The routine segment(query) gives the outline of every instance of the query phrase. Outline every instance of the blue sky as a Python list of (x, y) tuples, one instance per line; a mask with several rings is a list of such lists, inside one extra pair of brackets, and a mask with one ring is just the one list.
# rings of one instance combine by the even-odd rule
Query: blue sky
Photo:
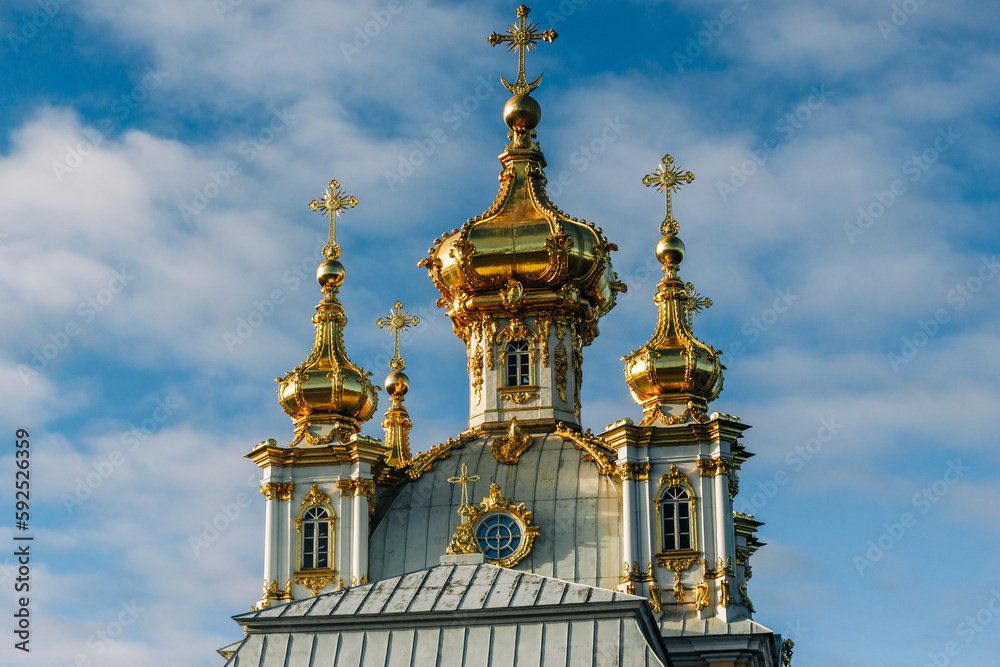
[[(211, 652), (241, 636), (230, 616), (246, 610), (260, 592), (263, 522), (258, 468), (241, 456), (263, 438), (290, 439), (291, 423), (278, 407), (272, 380), (304, 360), (313, 339), (310, 315), (320, 295), (312, 277), (326, 228), (306, 206), (334, 177), (362, 203), (337, 225), (348, 275), (341, 296), (348, 313), (347, 352), (378, 379), (386, 373), (392, 339), (373, 324), (399, 299), (424, 320), (405, 342), (415, 449), (427, 449), (464, 429), (467, 395), (464, 348), (434, 304), (438, 294), (417, 264), (434, 238), (484, 210), (493, 199), (505, 137), (499, 76), (515, 77), (517, 60), (485, 39), (514, 20), (515, 3), (314, 2), (13, 0), (0, 8), (0, 308), (0, 415), (11, 443), (18, 427), (31, 432), (33, 652), (26, 657), (3, 643), (0, 663), (18, 665), (222, 664)], [(592, 429), (640, 412), (628, 394), (619, 359), (652, 334), (657, 264), (652, 256), (663, 199), (639, 184), (666, 152), (697, 176), (674, 200), (688, 254), (680, 272), (715, 304), (694, 323), (698, 337), (725, 351), (726, 389), (712, 407), (752, 423), (737, 506), (765, 521), (750, 588), (760, 622), (796, 641), (796, 665), (990, 664), (1000, 650), (994, 608), (1000, 609), (997, 436), (990, 422), (1000, 395), (997, 198), (1000, 7), (985, 1), (582, 2), (534, 3), (531, 19), (561, 35), (528, 57), (528, 76), (543, 72), (539, 136), (552, 182), (565, 170), (567, 184), (549, 191), (568, 214), (595, 221), (620, 248), (613, 264), (629, 288), (585, 354), (584, 424)], [(13, 558), (0, 559), (0, 598), (13, 609)], [(2, 452), (1, 475), (14, 479), (13, 445)], [(0, 541), (9, 545), (14, 519), (0, 527)], [(13, 517), (11, 484), (0, 504)]]

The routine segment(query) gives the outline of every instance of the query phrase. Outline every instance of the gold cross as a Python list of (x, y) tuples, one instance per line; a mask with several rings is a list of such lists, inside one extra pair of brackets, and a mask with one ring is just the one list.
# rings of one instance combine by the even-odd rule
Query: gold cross
[(525, 73), (525, 51), (536, 49), (535, 43), (540, 40), (551, 43), (559, 36), (553, 29), (543, 32), (537, 32), (538, 25), (534, 23), (526, 24), (526, 18), (531, 10), (522, 3), (516, 10), (519, 21), (518, 26), (508, 25), (508, 35), (501, 35), (495, 32), (491, 33), (488, 38), (489, 43), (494, 46), (503, 42), (510, 42), (507, 51), (518, 50), (519, 64), (519, 70), (516, 82), (512, 85), (501, 75), (501, 80), (506, 89), (517, 95), (527, 95), (538, 86), (542, 78), (541, 73), (537, 79), (529, 84), (526, 80)]
[(468, 505), (468, 499), (467, 486), (468, 482), (473, 482), (480, 481), (481, 477), (477, 475), (468, 475), (467, 465), (464, 461), (461, 465), (461, 474), (450, 478), (447, 481), (454, 484), (457, 483), (462, 483), (462, 505)]
[(379, 328), (387, 328), (394, 334), (394, 355), (389, 363), (390, 370), (401, 371), (405, 368), (405, 363), (400, 354), (400, 333), (405, 331), (411, 326), (419, 324), (419, 318), (407, 313), (403, 309), (403, 304), (397, 300), (394, 304), (387, 317), (379, 318), (376, 323)]
[(311, 201), (309, 207), (312, 211), (323, 210), (323, 214), (329, 219), (330, 224), (329, 241), (323, 249), (324, 256), (328, 259), (338, 259), (341, 255), (341, 249), (335, 240), (335, 218), (342, 213), (345, 206), (353, 208), (358, 204), (357, 198), (340, 191), (340, 185), (337, 180), (331, 180), (321, 199)]
[(642, 183), (648, 187), (653, 186), (660, 192), (666, 191), (666, 216), (660, 227), (661, 234), (665, 236), (675, 235), (679, 229), (679, 225), (672, 215), (672, 206), (671, 193), (677, 191), (682, 184), (694, 181), (694, 175), (689, 171), (683, 174), (678, 167), (673, 166), (673, 158), (668, 154), (663, 157), (657, 171), (646, 175), (642, 179)]

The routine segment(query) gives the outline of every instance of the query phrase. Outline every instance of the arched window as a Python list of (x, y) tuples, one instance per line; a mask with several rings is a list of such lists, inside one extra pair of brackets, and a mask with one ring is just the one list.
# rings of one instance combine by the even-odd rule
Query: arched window
[(692, 549), (691, 518), (691, 500), (687, 490), (681, 487), (669, 487), (663, 491), (660, 501), (660, 507), (662, 526), (662, 547), (664, 552), (671, 551)]
[(302, 516), (301, 531), (302, 546), (301, 553), (301, 570), (330, 569), (330, 516), (327, 510), (321, 507), (309, 507)]
[(525, 341), (524, 340), (513, 341), (507, 346), (506, 357), (507, 380), (506, 386), (512, 387), (530, 385), (530, 365), (529, 344)]

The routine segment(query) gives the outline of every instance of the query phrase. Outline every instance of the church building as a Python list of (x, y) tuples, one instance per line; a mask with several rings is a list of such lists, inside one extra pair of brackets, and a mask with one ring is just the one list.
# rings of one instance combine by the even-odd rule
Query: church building
[(724, 385), (720, 352), (693, 334), (693, 316), (710, 303), (679, 275), (685, 253), (670, 198), (695, 177), (666, 156), (653, 172), (634, 180), (664, 195), (667, 215), (649, 241), (664, 271), (654, 300), (659, 319), (650, 339), (622, 342), (625, 381), (644, 414), (638, 425), (626, 417), (597, 434), (580, 428), (584, 354), (625, 288), (611, 266), (615, 246), (596, 225), (562, 212), (546, 193), (545, 158), (536, 140), (542, 109), (530, 93), (540, 84), (525, 77), (525, 52), (558, 36), (526, 20), (530, 10), (522, 4), (507, 34), (490, 34), (489, 43), (518, 51), (518, 72), (502, 114), (510, 131), (500, 159), (500, 192), (484, 212), (437, 238), (420, 264), (442, 296), (439, 301), (466, 347), (469, 390), (468, 428), (442, 443), (409, 443), (411, 423), (404, 401), (409, 387), (398, 336), (419, 322), (398, 303), (376, 324), (396, 335), (381, 439), (360, 433), (378, 410), (377, 387), (346, 353), (343, 334), (347, 319), (337, 294), (352, 285), (335, 236), (335, 221), (360, 203), (337, 179), (309, 207), (327, 217), (331, 233), (316, 275), (322, 295), (314, 316), (315, 340), (307, 359), (276, 381), (279, 402), (294, 424), (286, 441), (264, 440), (246, 456), (261, 468), (265, 516), (263, 587), (250, 612), (234, 617), (245, 633), (241, 640), (221, 650), (228, 667), (601, 665), (739, 667), (788, 667), (793, 645), (756, 622), (748, 585), (760, 521), (732, 510), (742, 466), (752, 455), (741, 440), (748, 426), (735, 417), (708, 409)]

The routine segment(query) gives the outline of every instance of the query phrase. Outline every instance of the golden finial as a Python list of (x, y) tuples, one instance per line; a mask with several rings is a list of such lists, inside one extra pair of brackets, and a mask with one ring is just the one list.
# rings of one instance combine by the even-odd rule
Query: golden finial
[(454, 484), (458, 483), (462, 484), (462, 505), (468, 505), (467, 483), (472, 482), (480, 481), (481, 477), (477, 475), (468, 475), (467, 464), (463, 462), (460, 469), (461, 474), (447, 479), (448, 482)]
[(323, 214), (330, 220), (330, 232), (329, 241), (323, 249), (324, 256), (328, 259), (338, 259), (341, 255), (341, 250), (335, 239), (335, 218), (342, 213), (345, 206), (353, 208), (358, 204), (357, 198), (340, 191), (340, 185), (337, 180), (331, 180), (321, 199), (311, 201), (309, 207), (312, 211), (323, 210)]
[(501, 35), (495, 32), (491, 33), (488, 38), (489, 43), (494, 46), (504, 42), (509, 42), (507, 50), (511, 51), (517, 48), (519, 61), (519, 70), (516, 82), (512, 85), (501, 75), (501, 81), (505, 88), (516, 95), (527, 95), (538, 86), (542, 78), (541, 73), (535, 81), (528, 83), (525, 76), (525, 51), (536, 49), (535, 43), (540, 40), (551, 43), (559, 36), (553, 29), (543, 32), (537, 32), (538, 25), (534, 23), (526, 23), (526, 18), (531, 10), (522, 3), (515, 11), (519, 20), (518, 25), (508, 25), (508, 35)]
[(683, 183), (691, 183), (694, 179), (693, 173), (689, 171), (682, 173), (680, 168), (673, 166), (674, 159), (668, 154), (663, 157), (657, 171), (646, 175), (642, 179), (642, 183), (648, 187), (654, 187), (659, 191), (666, 193), (666, 216), (660, 227), (660, 231), (663, 236), (671, 236), (677, 233), (679, 225), (672, 215), (672, 192), (676, 192)]
[(405, 362), (400, 354), (400, 333), (415, 325), (419, 324), (419, 318), (409, 314), (403, 309), (403, 305), (400, 301), (396, 301), (387, 317), (379, 318), (376, 323), (379, 328), (388, 328), (394, 337), (394, 355), (389, 363), (390, 370), (401, 371), (405, 368)]

